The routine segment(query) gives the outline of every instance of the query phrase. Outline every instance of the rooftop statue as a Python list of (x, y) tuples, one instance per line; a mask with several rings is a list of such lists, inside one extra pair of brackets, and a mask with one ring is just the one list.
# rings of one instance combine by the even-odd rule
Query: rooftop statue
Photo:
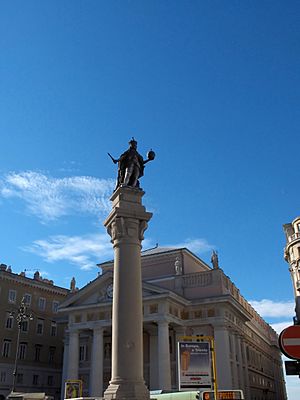
[(218, 254), (214, 249), (212, 252), (211, 258), (211, 262), (213, 266), (213, 269), (219, 269), (219, 265)]
[(137, 141), (133, 138), (129, 142), (129, 149), (122, 154), (119, 159), (115, 159), (108, 153), (110, 157), (115, 164), (118, 163), (118, 173), (117, 182), (115, 190), (120, 186), (126, 186), (138, 188), (140, 187), (139, 180), (144, 174), (144, 167), (147, 162), (154, 160), (155, 156), (154, 151), (150, 150), (147, 154), (147, 158), (145, 161), (143, 158), (137, 151)]

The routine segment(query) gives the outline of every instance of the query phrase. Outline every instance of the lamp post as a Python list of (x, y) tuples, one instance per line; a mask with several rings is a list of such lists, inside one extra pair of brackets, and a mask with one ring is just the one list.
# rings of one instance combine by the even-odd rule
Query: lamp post
[(27, 308), (25, 302), (25, 298), (23, 297), (20, 305), (16, 312), (13, 311), (9, 314), (13, 317), (14, 317), (17, 323), (18, 330), (17, 337), (16, 349), (14, 367), (13, 373), (13, 377), (12, 392), (14, 392), (15, 391), (16, 381), (18, 362), (19, 343), (20, 339), (20, 334), (22, 326), (24, 322), (29, 320), (33, 320), (33, 318), (32, 314), (28, 314), (27, 312)]

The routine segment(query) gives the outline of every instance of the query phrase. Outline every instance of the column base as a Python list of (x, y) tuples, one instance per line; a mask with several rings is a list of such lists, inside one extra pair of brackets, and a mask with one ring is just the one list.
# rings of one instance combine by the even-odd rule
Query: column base
[(108, 387), (104, 393), (104, 399), (107, 400), (149, 400), (150, 396), (149, 391), (145, 385), (144, 381), (132, 381), (130, 382), (121, 380), (119, 381), (110, 382)]

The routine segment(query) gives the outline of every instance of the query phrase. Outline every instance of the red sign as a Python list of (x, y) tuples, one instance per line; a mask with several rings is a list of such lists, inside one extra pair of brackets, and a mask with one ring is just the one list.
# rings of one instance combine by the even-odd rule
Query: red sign
[(293, 325), (295, 326), (290, 326), (282, 331), (279, 337), (279, 345), (281, 349), (282, 352), (288, 357), (294, 359), (300, 360), (300, 325)]

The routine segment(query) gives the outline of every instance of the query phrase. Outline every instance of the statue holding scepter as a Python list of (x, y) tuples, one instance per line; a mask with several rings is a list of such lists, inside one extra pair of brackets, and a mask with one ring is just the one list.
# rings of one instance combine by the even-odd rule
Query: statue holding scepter
[(147, 162), (154, 160), (155, 156), (154, 151), (150, 150), (147, 154), (148, 159), (144, 160), (142, 156), (138, 153), (137, 148), (137, 141), (133, 138), (129, 142), (130, 146), (128, 150), (123, 153), (118, 159), (114, 159), (108, 152), (108, 154), (114, 163), (118, 163), (118, 173), (117, 182), (115, 190), (121, 185), (133, 187), (138, 188), (140, 187), (139, 180), (144, 174), (144, 167)]

